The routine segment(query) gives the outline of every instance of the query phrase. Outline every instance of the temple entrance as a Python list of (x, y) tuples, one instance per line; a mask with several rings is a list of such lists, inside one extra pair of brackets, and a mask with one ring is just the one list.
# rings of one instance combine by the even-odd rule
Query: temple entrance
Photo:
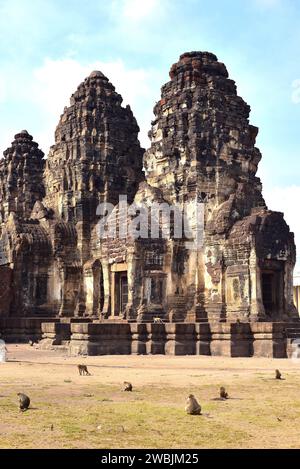
[(128, 302), (128, 285), (127, 272), (116, 272), (115, 275), (115, 306), (114, 315), (118, 315), (123, 314), (126, 308), (126, 306)]
[(270, 317), (279, 316), (283, 309), (283, 274), (282, 263), (278, 261), (279, 262), (271, 266), (274, 268), (272, 270), (266, 269), (262, 270), (261, 278), (262, 292), (262, 297), (263, 303), (265, 310), (266, 315)]
[(47, 301), (47, 276), (37, 276), (35, 280), (35, 295), (36, 305), (39, 306), (45, 304)]
[(111, 316), (122, 316), (126, 309), (128, 302), (128, 280), (127, 269), (128, 267), (126, 263), (116, 263), (111, 266), (110, 278), (111, 286)]

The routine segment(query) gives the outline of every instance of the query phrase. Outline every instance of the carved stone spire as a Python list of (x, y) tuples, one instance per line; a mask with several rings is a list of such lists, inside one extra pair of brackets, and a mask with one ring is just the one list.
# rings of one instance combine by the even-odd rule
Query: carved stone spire
[(252, 207), (265, 205), (261, 193), (261, 182), (255, 176), (261, 155), (255, 144), (258, 129), (248, 123), (250, 108), (237, 94), (235, 82), (229, 79), (227, 70), (224, 64), (219, 62), (214, 54), (206, 52), (191, 52), (181, 55), (179, 61), (172, 66), (170, 72), (171, 80), (162, 87), (161, 99), (154, 108), (155, 119), (152, 123), (152, 128), (149, 134), (152, 143), (150, 149), (145, 153), (144, 160), (147, 182), (162, 189), (165, 197), (170, 200), (182, 201), (199, 194), (214, 199), (214, 205), (219, 205), (227, 200), (230, 194), (236, 194), (236, 201), (242, 216), (249, 213)]
[(43, 182), (44, 159), (43, 161), (44, 154), (38, 147), (37, 143), (33, 141), (33, 138), (25, 129), (19, 133), (15, 135), (15, 139), (12, 144), (4, 153), (4, 158), (0, 160), (0, 221), (5, 222), (8, 218), (9, 214), (13, 212), (20, 218), (29, 218), (33, 207), (36, 201), (42, 200), (45, 194)]
[(79, 86), (71, 98), (69, 107), (65, 108), (55, 132), (55, 145), (51, 148), (46, 168), (45, 175), (47, 197), (46, 204), (52, 207), (66, 220), (82, 221), (86, 216), (90, 221), (96, 212), (96, 206), (99, 201), (118, 202), (119, 194), (127, 194), (130, 202), (133, 198), (138, 184), (143, 176), (142, 169), (142, 156), (143, 152), (137, 138), (139, 128), (129, 106), (121, 107), (122, 97), (116, 92), (114, 87), (100, 71), (94, 71)]

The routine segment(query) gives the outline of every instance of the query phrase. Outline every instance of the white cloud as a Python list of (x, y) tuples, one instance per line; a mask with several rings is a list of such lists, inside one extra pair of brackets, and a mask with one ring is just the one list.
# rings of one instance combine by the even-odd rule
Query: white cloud
[[(269, 209), (277, 211), (283, 212), (286, 221), (290, 227), (291, 231), (295, 233), (295, 238), (296, 246), (300, 249), (300, 221), (299, 212), (300, 190), (300, 186), (296, 185), (284, 187), (269, 186), (264, 189), (264, 193), (265, 199)], [(300, 250), (297, 254), (298, 260), (298, 268), (300, 268)]]
[(4, 76), (2, 75), (0, 75), (0, 102), (1, 102), (5, 101), (7, 93), (6, 88), (6, 80)]
[(121, 8), (121, 15), (126, 19), (133, 21), (137, 21), (145, 19), (147, 17), (151, 16), (162, 7), (162, 0), (143, 0), (141, 3), (141, 0), (123, 0)]
[(292, 91), (292, 102), (295, 104), (299, 104), (300, 102), (300, 79), (297, 79), (292, 82), (293, 93)]
[[(46, 58), (40, 67), (36, 68), (30, 73), (20, 75), (17, 70), (7, 69), (4, 73), (0, 73), (0, 101), (2, 109), (6, 116), (0, 127), (0, 159), (3, 152), (10, 144), (15, 134), (22, 129), (26, 128), (31, 133), (47, 156), (50, 146), (54, 144), (54, 131), (65, 106), (69, 106), (69, 98), (83, 80), (94, 70), (100, 70), (106, 75), (115, 87), (117, 92), (123, 96), (123, 106), (129, 104), (141, 130), (139, 136), (140, 144), (145, 147), (149, 146), (148, 132), (153, 118), (152, 108), (159, 97), (159, 89), (161, 82), (161, 78), (154, 69), (130, 68), (121, 60), (107, 62), (95, 61), (84, 64), (70, 57), (57, 60)], [(19, 77), (16, 81), (10, 77)]]
[(166, 13), (170, 0), (112, 0), (109, 5), (108, 10), (111, 17), (118, 25), (121, 29), (126, 30), (133, 27), (142, 30), (146, 27), (147, 23), (153, 20), (157, 21), (159, 19)]
[(282, 0), (254, 0), (256, 5), (261, 8), (266, 9), (268, 9), (280, 6), (282, 2)]
[(53, 131), (65, 106), (69, 104), (69, 99), (72, 93), (76, 90), (78, 85), (94, 70), (100, 70), (106, 75), (116, 88), (116, 91), (122, 95), (123, 99), (123, 105), (130, 104), (136, 118), (141, 128), (140, 140), (143, 145), (148, 145), (147, 131), (150, 127), (151, 116), (148, 112), (152, 110), (153, 100), (150, 106), (144, 102), (152, 98), (153, 91), (151, 91), (152, 79), (152, 71), (141, 68), (130, 69), (120, 60), (112, 62), (105, 62), (97, 61), (84, 65), (72, 58), (66, 58), (58, 60), (53, 60), (48, 58), (44, 60), (44, 64), (33, 72), (33, 78), (31, 86), (31, 95), (33, 100), (43, 115), (44, 123), (44, 128), (38, 134), (39, 141), (43, 144), (43, 148), (49, 147), (53, 142)]

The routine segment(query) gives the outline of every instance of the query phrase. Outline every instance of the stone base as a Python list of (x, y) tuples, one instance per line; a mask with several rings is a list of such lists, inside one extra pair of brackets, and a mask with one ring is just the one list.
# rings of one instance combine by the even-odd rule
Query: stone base
[(41, 327), (42, 331), (42, 339), (39, 344), (41, 349), (45, 350), (49, 350), (54, 349), (58, 347), (63, 347), (68, 349), (69, 344), (71, 337), (71, 322), (60, 322), (56, 323), (52, 322), (53, 323), (42, 323)]
[(0, 318), (0, 328), (1, 338), (10, 343), (28, 343), (29, 340), (37, 341), (41, 340), (42, 336), (42, 323), (46, 322), (51, 323), (59, 322), (59, 319), (49, 318), (31, 318), (15, 317), (11, 318), (7, 317), (8, 318)]
[(199, 355), (238, 357), (258, 357), (285, 358), (300, 355), (300, 322), (288, 323), (277, 322), (229, 323), (212, 322), (204, 323), (136, 323), (121, 322), (117, 323), (84, 321), (75, 319), (62, 322), (58, 319), (30, 318), (0, 318), (0, 331), (5, 341), (10, 342), (26, 343), (30, 340), (40, 340), (41, 348), (45, 349), (62, 348), (67, 349), (70, 355), (102, 355), (127, 354)]
[(292, 341), (298, 338), (300, 343), (300, 323), (294, 323), (293, 338), (289, 337), (289, 330), (286, 323), (192, 323), (140, 324), (136, 323), (120, 324), (71, 324), (71, 338), (68, 352), (72, 355), (82, 354), (91, 355), (118, 354), (155, 354), (178, 355), (209, 355), (235, 357), (246, 357), (259, 356), (275, 358), (286, 358), (292, 354), (293, 347)]

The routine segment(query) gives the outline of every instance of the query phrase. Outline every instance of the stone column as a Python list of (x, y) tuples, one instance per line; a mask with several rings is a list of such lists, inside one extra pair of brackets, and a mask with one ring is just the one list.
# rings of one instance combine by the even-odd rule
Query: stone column
[(257, 321), (261, 318), (265, 318), (265, 312), (262, 299), (261, 276), (260, 267), (259, 269), (255, 248), (253, 247), (250, 254), (249, 260), (250, 282), (250, 317), (253, 321)]
[[(286, 304), (283, 308), (287, 313), (288, 317), (296, 319), (299, 319), (299, 314), (293, 300), (293, 266), (287, 261), (285, 262), (284, 275), (284, 300)], [(299, 303), (298, 301), (298, 305), (299, 307)], [(299, 300), (299, 295), (298, 298)]]
[(135, 319), (133, 318), (137, 316), (136, 315), (134, 311), (134, 307), (133, 302), (134, 304), (135, 287), (136, 261), (134, 250), (134, 248), (129, 248), (127, 251), (127, 264), (128, 268), (127, 272), (128, 286), (128, 302), (126, 308), (126, 319)]
[(115, 299), (116, 291), (115, 272), (111, 272), (111, 316), (115, 316)]
[(84, 279), (84, 285), (86, 301), (86, 316), (93, 316), (93, 305), (94, 285), (94, 281), (92, 268), (90, 265), (89, 267), (84, 269), (83, 275)]
[(204, 254), (202, 249), (195, 253), (196, 257), (195, 282), (195, 296), (193, 309), (187, 313), (187, 322), (207, 322), (207, 315), (204, 306), (204, 294), (205, 286), (204, 271), (205, 267), (204, 262)]
[(107, 261), (102, 261), (103, 286), (104, 288), (104, 300), (102, 314), (106, 319), (109, 315), (110, 313), (110, 308), (113, 308), (114, 295), (114, 291), (110, 283), (110, 270), (109, 265)]

